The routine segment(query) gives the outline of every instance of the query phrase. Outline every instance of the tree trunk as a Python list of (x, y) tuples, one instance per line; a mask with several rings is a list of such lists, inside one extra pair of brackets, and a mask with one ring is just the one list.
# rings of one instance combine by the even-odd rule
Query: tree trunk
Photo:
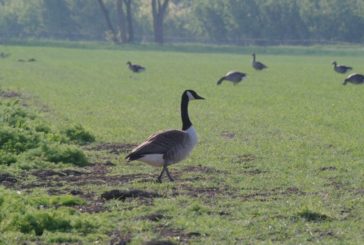
[(98, 0), (98, 2), (100, 6), (102, 12), (104, 16), (108, 27), (110, 32), (111, 32), (112, 37), (111, 38), (114, 43), (119, 43), (119, 39), (118, 41), (116, 33), (113, 27), (109, 16), (108, 11), (105, 6), (103, 0)]
[(126, 33), (126, 25), (125, 16), (123, 8), (123, 0), (116, 0), (117, 13), (118, 21), (119, 36), (121, 43), (126, 43), (128, 40)]
[(165, 15), (169, 2), (169, 0), (164, 0), (163, 4), (158, 0), (152, 0), (152, 10), (153, 20), (154, 36), (155, 42), (160, 43), (158, 44), (163, 44), (164, 40), (164, 34), (163, 23)]
[(128, 28), (128, 42), (132, 43), (133, 41), (134, 43), (134, 35), (133, 22), (133, 18), (131, 8), (131, 0), (124, 0), (124, 2), (126, 6), (126, 15)]

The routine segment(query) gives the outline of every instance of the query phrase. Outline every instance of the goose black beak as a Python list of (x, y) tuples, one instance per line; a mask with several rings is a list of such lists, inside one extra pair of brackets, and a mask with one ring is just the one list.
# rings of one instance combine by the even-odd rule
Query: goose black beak
[(195, 99), (205, 100), (206, 99), (198, 95), (194, 97), (196, 98)]

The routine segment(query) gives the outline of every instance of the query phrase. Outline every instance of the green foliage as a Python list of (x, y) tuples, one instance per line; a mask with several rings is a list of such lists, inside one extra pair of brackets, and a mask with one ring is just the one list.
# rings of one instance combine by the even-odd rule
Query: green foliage
[(39, 147), (28, 153), (26, 158), (31, 159), (42, 159), (49, 162), (60, 163), (71, 163), (75, 165), (82, 166), (87, 165), (87, 160), (86, 156), (81, 149), (80, 150), (77, 146), (64, 144), (54, 143), (47, 144), (43, 144)]
[(61, 217), (56, 217), (46, 212), (38, 212), (40, 213), (28, 214), (18, 217), (18, 219), (14, 220), (14, 225), (23, 233), (30, 233), (34, 231), (37, 236), (41, 236), (45, 230), (52, 231), (56, 231), (65, 232), (70, 231), (72, 227), (69, 221), (66, 220)]
[(52, 129), (49, 124), (44, 121), (36, 114), (28, 110), (21, 106), (18, 100), (13, 100), (5, 101), (0, 100), (0, 164), (9, 165), (15, 163), (21, 158), (28, 161), (37, 158), (45, 161), (57, 163), (70, 163), (81, 166), (87, 163), (87, 159), (83, 151), (76, 146), (68, 144), (74, 143), (79, 144), (85, 144), (94, 141), (94, 136), (86, 130), (79, 124), (67, 129), (62, 133)]
[(6, 231), (16, 231), (27, 234), (34, 234), (38, 236), (43, 236), (45, 231), (54, 232), (78, 232), (83, 234), (87, 234), (96, 230), (97, 226), (92, 220), (76, 212), (67, 206), (81, 205), (85, 203), (82, 199), (68, 195), (54, 196), (50, 196), (42, 194), (34, 194), (30, 195), (26, 194), (19, 194), (13, 191), (7, 190), (0, 188), (0, 233), (4, 233)]
[(95, 141), (95, 137), (89, 132), (84, 129), (81, 124), (76, 124), (78, 125), (74, 125), (68, 128), (63, 130), (63, 133), (73, 142), (82, 145), (93, 142)]
[(47, 196), (35, 197), (33, 200), (34, 204), (41, 205), (46, 207), (55, 206), (72, 206), (85, 204), (85, 201), (82, 199), (81, 198), (69, 195), (63, 195), (59, 196)]

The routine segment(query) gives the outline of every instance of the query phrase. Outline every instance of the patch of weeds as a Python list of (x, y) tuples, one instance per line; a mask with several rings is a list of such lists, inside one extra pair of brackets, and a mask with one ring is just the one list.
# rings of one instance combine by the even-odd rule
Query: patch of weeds
[(17, 163), (26, 168), (34, 168), (42, 162), (55, 163), (70, 163), (78, 166), (82, 166), (88, 163), (86, 156), (83, 151), (74, 144), (83, 144), (91, 142), (96, 139), (80, 125), (73, 126), (62, 132), (55, 130), (45, 121), (34, 112), (30, 111), (29, 108), (25, 108), (20, 105), (19, 100), (0, 101), (0, 164), (9, 165)]
[(18, 231), (27, 234), (34, 234), (40, 237), (45, 231), (54, 232), (61, 232), (87, 234), (95, 232), (95, 231), (100, 225), (94, 218), (88, 215), (84, 215), (67, 206), (75, 206), (86, 203), (82, 199), (68, 195), (56, 196), (51, 196), (35, 194), (24, 194), (6, 189), (0, 188), (0, 232), (13, 231)]
[(308, 209), (302, 210), (304, 211), (299, 212), (297, 216), (304, 219), (305, 220), (309, 222), (315, 222), (328, 221), (332, 219), (328, 216), (324, 214), (322, 214), (318, 212), (312, 211)]
[(17, 227), (17, 229), (23, 233), (30, 233), (34, 231), (37, 236), (42, 235), (45, 230), (51, 231), (55, 231), (66, 232), (70, 231), (72, 228), (70, 221), (58, 216), (58, 215), (46, 213), (47, 212), (39, 212), (37, 213), (27, 214), (19, 216), (13, 221), (13, 226)]
[(77, 124), (63, 130), (62, 133), (65, 134), (66, 137), (70, 139), (70, 141), (78, 144), (82, 145), (94, 142), (95, 141), (95, 137), (89, 132), (84, 129), (80, 124)]
[(69, 195), (63, 195), (59, 196), (51, 196), (53, 197), (46, 196), (38, 197), (34, 198), (33, 202), (38, 205), (41, 205), (46, 207), (53, 206), (73, 206), (86, 204), (84, 203), (86, 202), (82, 199), (81, 198)]
[(15, 155), (14, 157), (14, 155), (3, 150), (0, 150), (0, 166), (1, 164), (6, 165), (11, 165), (11, 164), (16, 162), (17, 160)]
[(52, 144), (50, 145), (42, 145), (40, 149), (41, 150), (41, 154), (44, 158), (46, 161), (58, 163), (71, 163), (79, 166), (83, 166), (87, 164), (88, 162), (84, 152), (77, 147), (76, 146), (60, 144)]

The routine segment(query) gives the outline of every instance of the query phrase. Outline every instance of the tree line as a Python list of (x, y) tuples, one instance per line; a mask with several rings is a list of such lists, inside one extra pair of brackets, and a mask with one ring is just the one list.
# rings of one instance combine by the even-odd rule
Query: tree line
[(109, 40), (117, 44), (155, 41), (161, 44), (165, 42), (198, 42), (248, 44), (307, 44), (321, 42), (343, 42), (364, 43), (364, 0), (209, 0), (60, 0), (0, 0), (0, 41), (9, 38), (44, 38), (78, 40)]

